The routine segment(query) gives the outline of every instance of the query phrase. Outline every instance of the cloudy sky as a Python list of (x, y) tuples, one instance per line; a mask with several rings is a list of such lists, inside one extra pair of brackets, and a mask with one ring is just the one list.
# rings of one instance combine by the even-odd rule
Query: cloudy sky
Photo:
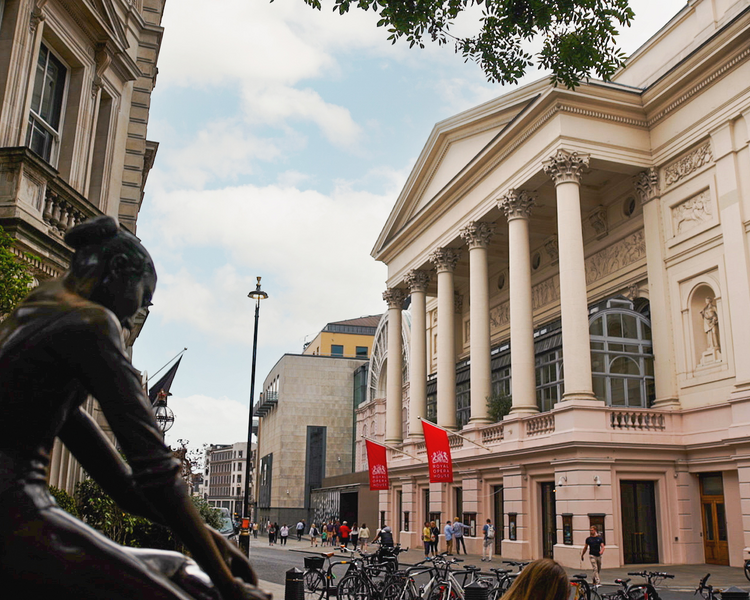
[[(184, 347), (188, 347), (168, 401), (177, 418), (166, 442), (188, 439), (192, 449), (206, 443), (233, 443), (246, 437), (250, 389), (254, 303), (246, 297), (259, 275), (269, 298), (261, 304), (255, 399), (268, 372), (284, 353), (297, 353), (327, 322), (381, 313), (386, 268), (369, 257), (373, 244), (434, 123), (510, 90), (487, 82), (477, 65), (466, 63), (449, 48), (409, 49), (406, 43), (391, 45), (372, 13), (331, 14), (330, 8), (315, 12), (299, 0), (213, 0), (209, 8), (200, 0), (167, 0), (163, 23), (165, 30), (148, 133), (160, 146), (139, 218), (138, 233), (155, 258), (159, 279), (151, 314), (135, 346), (134, 364), (152, 374)], [(684, 0), (630, 0), (637, 16), (633, 27), (622, 34), (621, 47), (631, 53), (685, 4)], [(543, 76), (533, 72), (524, 83)]]

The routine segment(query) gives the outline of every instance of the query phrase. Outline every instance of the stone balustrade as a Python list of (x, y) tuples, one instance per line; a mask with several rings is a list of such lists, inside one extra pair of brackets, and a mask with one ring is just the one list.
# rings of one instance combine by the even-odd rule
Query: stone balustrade
[(504, 439), (504, 425), (501, 423), (494, 425), (482, 430), (481, 439), (481, 443), (489, 445), (502, 442)]
[(526, 429), (526, 434), (528, 437), (554, 433), (555, 429), (555, 415), (553, 414), (546, 413), (541, 415), (532, 417), (525, 421)]
[(664, 413), (644, 410), (611, 410), (609, 422), (611, 428), (620, 431), (664, 431), (666, 428), (666, 421)]
[(451, 449), (462, 448), (464, 444), (464, 439), (458, 436), (449, 436), (449, 445)]

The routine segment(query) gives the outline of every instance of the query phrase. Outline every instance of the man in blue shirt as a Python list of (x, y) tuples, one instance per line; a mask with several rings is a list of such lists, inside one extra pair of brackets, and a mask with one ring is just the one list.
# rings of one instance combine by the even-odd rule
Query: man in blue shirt
[(467, 553), (464, 538), (464, 530), (470, 530), (470, 527), (461, 522), (457, 517), (454, 522), (452, 530), (453, 532), (454, 541), (456, 548), (456, 554), (460, 555), (460, 550), (463, 545), (463, 547), (465, 556)]
[(453, 529), (452, 524), (449, 518), (444, 528), (444, 532), (446, 541), (447, 551), (446, 551), (448, 555), (452, 556), (453, 544)]

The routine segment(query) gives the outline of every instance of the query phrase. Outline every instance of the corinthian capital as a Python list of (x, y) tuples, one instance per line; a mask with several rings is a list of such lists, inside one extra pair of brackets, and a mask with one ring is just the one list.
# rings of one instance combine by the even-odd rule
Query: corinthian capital
[(469, 249), (478, 248), (486, 248), (489, 244), (492, 237), (495, 231), (495, 226), (489, 223), (472, 221), (459, 232), (461, 236), (467, 244)]
[(658, 172), (654, 167), (647, 170), (639, 172), (633, 179), (633, 184), (640, 199), (642, 204), (646, 204), (660, 195), (660, 190)]
[(583, 171), (588, 167), (589, 163), (590, 155), (559, 149), (556, 154), (543, 162), (543, 168), (546, 174), (551, 177), (556, 185), (566, 182), (574, 182), (580, 184)]
[(512, 189), (502, 196), (498, 202), (498, 207), (503, 210), (506, 217), (509, 221), (513, 219), (521, 218), (528, 219), (531, 214), (531, 210), (535, 205), (535, 198), (525, 190), (516, 190)]
[(430, 279), (430, 274), (428, 271), (418, 270), (410, 270), (405, 277), (405, 281), (411, 293), (418, 292), (425, 292)]
[(460, 250), (451, 248), (437, 248), (428, 258), (435, 266), (438, 273), (448, 271), (453, 272), (460, 257)]
[(401, 308), (406, 297), (406, 291), (400, 288), (388, 288), (383, 294), (383, 299), (388, 305), (389, 309), (399, 309)]

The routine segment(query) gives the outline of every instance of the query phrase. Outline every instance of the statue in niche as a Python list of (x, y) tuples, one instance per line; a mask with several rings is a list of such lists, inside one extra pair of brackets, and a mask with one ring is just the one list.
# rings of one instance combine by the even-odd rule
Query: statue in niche
[[(257, 588), (257, 578), (246, 557), (219, 533), (205, 526), (192, 502), (180, 472), (181, 466), (164, 443), (136, 369), (131, 364), (123, 344), (123, 328), (131, 328), (137, 311), (149, 305), (157, 281), (153, 261), (139, 240), (106, 215), (89, 220), (67, 231), (64, 241), (75, 250), (70, 268), (62, 278), (40, 284), (0, 325), (0, 550), (0, 575), (7, 589), (23, 590), (23, 597), (128, 600), (135, 598), (187, 600), (196, 597), (226, 600), (269, 598)], [(183, 541), (211, 581), (205, 583), (211, 594), (200, 588), (191, 593), (178, 575), (186, 572), (187, 557), (166, 551), (123, 548), (58, 507), (49, 493), (47, 483), (51, 451), (58, 436), (84, 468), (124, 510), (169, 526)], [(90, 394), (96, 398), (128, 461), (127, 465), (93, 418), (80, 408)]]
[(720, 350), (719, 329), (718, 314), (714, 298), (707, 297), (705, 306), (700, 312), (703, 322), (704, 330), (706, 337), (706, 349), (702, 354), (701, 364), (704, 365), (721, 360)]

